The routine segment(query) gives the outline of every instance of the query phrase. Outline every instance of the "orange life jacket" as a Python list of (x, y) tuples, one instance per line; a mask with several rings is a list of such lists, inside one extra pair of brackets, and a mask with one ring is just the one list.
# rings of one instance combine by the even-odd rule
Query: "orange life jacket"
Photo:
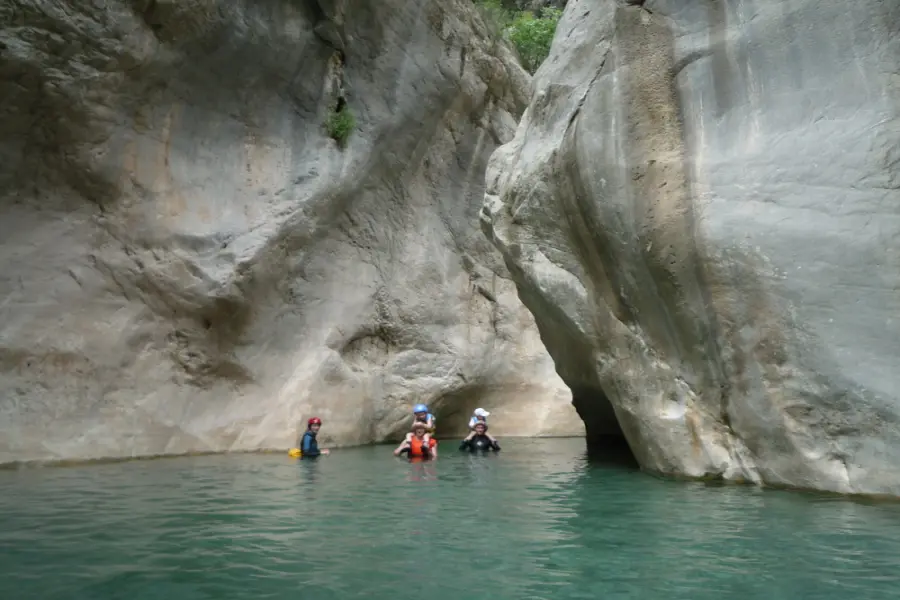
[[(415, 457), (420, 457), (424, 455), (423, 450), (424, 440), (413, 436), (410, 443), (409, 455)], [(430, 439), (429, 448), (432, 448), (436, 446), (436, 442), (433, 438)]]

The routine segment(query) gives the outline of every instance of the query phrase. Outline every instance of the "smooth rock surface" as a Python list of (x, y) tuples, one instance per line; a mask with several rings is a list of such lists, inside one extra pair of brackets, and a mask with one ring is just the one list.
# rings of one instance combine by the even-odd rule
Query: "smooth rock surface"
[[(529, 94), (530, 80), (506, 48), (489, 42), (476, 10), (465, 0), (339, 2), (231, 0), (66, 2), (9, 0), (0, 11), (0, 462), (288, 447), (296, 440), (297, 424), (314, 414), (324, 418), (323, 443), (364, 443), (395, 436), (409, 424), (411, 403), (428, 401), (449, 433), (462, 428), (476, 404), (490, 408), (496, 434), (577, 434), (584, 429), (496, 250), (478, 229), (485, 165), (496, 145), (509, 140)], [(323, 126), (339, 102), (356, 115), (356, 129), (341, 149)]]
[(556, 34), (551, 55), (536, 74), (534, 94), (513, 141), (497, 150), (489, 167), (482, 227), (501, 251), (586, 424), (589, 441), (623, 434), (642, 466), (653, 471), (837, 491), (900, 494), (900, 3), (868, 0), (849, 3), (830, 0), (681, 0), (653, 1), (571, 0)]

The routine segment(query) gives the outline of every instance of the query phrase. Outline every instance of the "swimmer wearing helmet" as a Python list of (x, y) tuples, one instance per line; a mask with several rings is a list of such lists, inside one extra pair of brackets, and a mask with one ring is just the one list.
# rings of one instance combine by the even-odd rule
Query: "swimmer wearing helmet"
[(429, 434), (433, 434), (435, 430), (435, 425), (436, 419), (434, 415), (430, 413), (427, 405), (419, 403), (413, 407), (414, 418), (414, 422), (420, 422), (425, 423), (427, 432)]
[(412, 431), (408, 434), (404, 440), (393, 452), (394, 456), (399, 456), (405, 452), (409, 458), (438, 458), (437, 442), (426, 433), (426, 423), (419, 421), (415, 421), (412, 427)]
[(315, 458), (321, 455), (329, 455), (329, 449), (319, 449), (316, 438), (322, 424), (322, 420), (316, 416), (308, 420), (308, 426), (301, 439), (298, 445), (302, 458)]
[[(413, 407), (414, 418), (413, 423), (413, 427), (420, 423), (425, 426), (425, 436), (426, 444), (431, 437), (435, 430), (436, 417), (429, 412), (427, 405), (419, 403)], [(404, 442), (409, 442), (413, 436), (412, 432), (406, 434)]]
[(468, 424), (470, 432), (469, 438), (475, 430), (476, 425), (480, 424), (484, 425), (484, 430), (481, 434), (486, 436), (492, 445), (497, 444), (497, 440), (494, 437), (487, 433), (488, 424), (487, 423), (487, 418), (491, 413), (482, 408), (476, 408)]

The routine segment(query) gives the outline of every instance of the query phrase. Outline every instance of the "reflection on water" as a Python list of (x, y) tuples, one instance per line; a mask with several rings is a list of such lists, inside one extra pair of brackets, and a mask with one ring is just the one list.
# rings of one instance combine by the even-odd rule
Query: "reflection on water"
[(455, 452), (454, 443), (444, 443), (439, 461), (412, 463), (392, 456), (387, 446), (338, 451), (317, 461), (297, 461), (284, 456), (221, 456), (0, 473), (0, 599), (164, 600), (295, 598), (314, 600), (361, 598), (396, 600), (397, 596), (426, 593), (430, 600), (461, 599), (590, 598), (696, 600), (729, 598), (771, 600), (869, 600), (895, 597), (900, 585), (900, 506), (867, 505), (833, 497), (660, 480), (620, 466), (588, 461), (582, 440), (507, 440), (500, 455), (475, 456)]

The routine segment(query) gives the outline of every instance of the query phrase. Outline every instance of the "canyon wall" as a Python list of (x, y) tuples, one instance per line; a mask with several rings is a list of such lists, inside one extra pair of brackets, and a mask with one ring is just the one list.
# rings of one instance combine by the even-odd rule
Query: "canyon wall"
[[(475, 405), (489, 408), (497, 435), (582, 434), (582, 424), (497, 251), (478, 229), (486, 161), (497, 145), (510, 140), (530, 94), (531, 81), (507, 48), (492, 41), (471, 3), (465, 0), (406, 2), (251, 0), (112, 0), (100, 3), (11, 0), (0, 6), (0, 451), (0, 462), (282, 448), (294, 444), (298, 423), (315, 414), (324, 419), (323, 443), (364, 443), (396, 437), (409, 425), (411, 404), (426, 401), (439, 417), (443, 435), (460, 432)], [(328, 126), (335, 115), (354, 116), (347, 138)]]
[(549, 56), (535, 76), (535, 91), (514, 139), (496, 151), (488, 168), (483, 228), (499, 248), (584, 419), (590, 444), (623, 436), (643, 468), (663, 473), (858, 493), (900, 494), (900, 59), (900, 6), (897, 2), (813, 0), (569, 0)]

